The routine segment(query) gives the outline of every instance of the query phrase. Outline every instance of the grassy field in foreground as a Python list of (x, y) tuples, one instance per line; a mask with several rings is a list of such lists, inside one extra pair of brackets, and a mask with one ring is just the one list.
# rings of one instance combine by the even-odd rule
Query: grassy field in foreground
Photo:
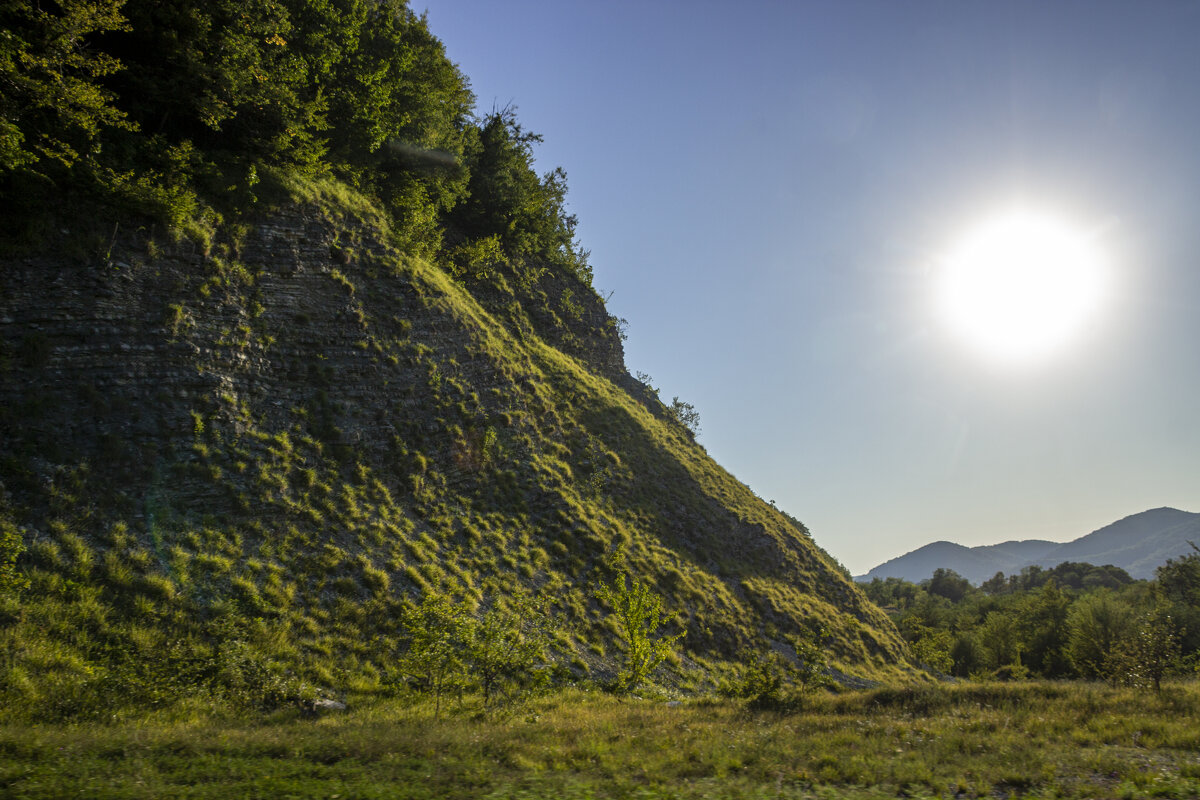
[(428, 708), (363, 702), (342, 713), (309, 720), (290, 713), (257, 720), (153, 719), (73, 726), (14, 725), (0, 729), (0, 795), (16, 798), (470, 798), (794, 798), (817, 797), (1197, 797), (1200, 791), (1200, 684), (1170, 684), (1158, 695), (1082, 684), (1036, 683), (889, 688), (814, 697), (802, 713), (752, 712), (729, 700), (650, 701), (576, 692), (545, 698), (499, 717), (460, 712), (436, 721)]

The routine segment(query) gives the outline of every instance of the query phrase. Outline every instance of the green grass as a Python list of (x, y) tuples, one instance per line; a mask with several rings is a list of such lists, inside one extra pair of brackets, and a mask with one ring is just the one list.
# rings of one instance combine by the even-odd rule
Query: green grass
[(1034, 683), (880, 689), (812, 697), (805, 712), (785, 715), (751, 712), (733, 701), (694, 699), (669, 704), (662, 700), (618, 700), (605, 695), (572, 691), (485, 717), (472, 705), (435, 720), (429, 706), (363, 699), (347, 712), (310, 720), (290, 711), (259, 718), (218, 719), (202, 706), (108, 724), (10, 726), (0, 730), (0, 793), (13, 798), (89, 797), (596, 798), (1035, 797), (1195, 797), (1200, 790), (1200, 685), (1171, 684), (1159, 695), (1080, 684)]

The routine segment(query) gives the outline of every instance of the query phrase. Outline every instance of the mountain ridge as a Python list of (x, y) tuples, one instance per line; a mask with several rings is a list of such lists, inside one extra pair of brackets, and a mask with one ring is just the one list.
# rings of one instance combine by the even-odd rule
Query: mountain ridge
[(1053, 542), (1045, 540), (1012, 540), (996, 544), (969, 547), (948, 542), (934, 542), (890, 560), (855, 578), (859, 581), (895, 577), (915, 582), (931, 577), (935, 568), (951, 569), (977, 585), (998, 572), (1013, 574), (1028, 566), (1050, 568), (1069, 561), (1118, 566), (1137, 579), (1153, 578), (1155, 569), (1168, 559), (1189, 553), (1189, 541), (1200, 542), (1200, 514), (1167, 507), (1160, 507), (1130, 515), (1069, 542)]

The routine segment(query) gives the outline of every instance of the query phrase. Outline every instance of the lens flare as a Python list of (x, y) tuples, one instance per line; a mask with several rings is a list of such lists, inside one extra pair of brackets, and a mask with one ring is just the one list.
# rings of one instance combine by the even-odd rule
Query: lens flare
[(1045, 215), (1021, 210), (997, 216), (973, 229), (947, 254), (939, 274), (937, 303), (943, 320), (958, 341), (986, 355), (1007, 362), (1027, 363), (1052, 355), (1074, 340), (1103, 303), (1106, 286), (1104, 259), (1095, 238)]

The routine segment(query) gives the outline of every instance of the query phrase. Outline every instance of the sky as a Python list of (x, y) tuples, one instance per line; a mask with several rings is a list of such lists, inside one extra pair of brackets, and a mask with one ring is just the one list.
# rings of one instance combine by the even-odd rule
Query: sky
[[(1200, 2), (1152, 2), (725, 2), (646, 0), (410, 0), (472, 83), (479, 113), (513, 105), (524, 127), (545, 137), (536, 152), (539, 170), (566, 169), (569, 206), (610, 312), (627, 320), (626, 362), (631, 372), (650, 374), (666, 402), (677, 395), (700, 413), (701, 443), (732, 474), (808, 526), (817, 542), (855, 574), (936, 540), (978, 545), (1016, 539), (1072, 540), (1130, 514), (1162, 506), (1200, 512), (1200, 46)], [(944, 320), (938, 288), (966, 238), (1002, 212), (1018, 208), (1050, 220), (1098, 254), (1089, 269), (1103, 278), (1102, 299), (1059, 348), (1032, 357), (1003, 360), (976, 348)]]

